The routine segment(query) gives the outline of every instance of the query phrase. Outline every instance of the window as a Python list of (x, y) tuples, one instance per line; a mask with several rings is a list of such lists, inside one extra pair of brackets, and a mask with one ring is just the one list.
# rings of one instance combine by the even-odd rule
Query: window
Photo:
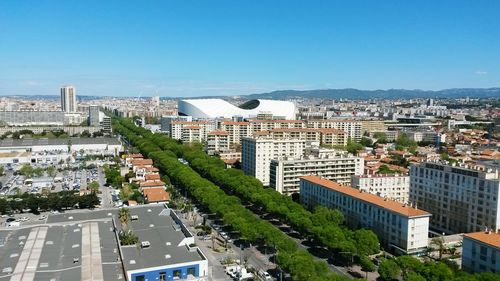
[(135, 281), (144, 281), (145, 280), (145, 276), (143, 275), (139, 275), (135, 277)]
[(195, 273), (196, 273), (196, 269), (193, 267), (189, 268), (188, 267), (187, 274), (189, 275), (196, 276)]
[(168, 280), (166, 278), (166, 272), (160, 272), (159, 275), (159, 279), (160, 281), (164, 281)]
[(174, 279), (178, 279), (181, 278), (181, 270), (175, 270), (174, 269), (173, 274)]

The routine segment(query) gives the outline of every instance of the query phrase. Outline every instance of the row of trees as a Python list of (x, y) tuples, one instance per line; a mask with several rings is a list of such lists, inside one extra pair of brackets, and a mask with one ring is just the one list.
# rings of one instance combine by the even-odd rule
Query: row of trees
[(36, 168), (32, 166), (29, 164), (25, 164), (20, 168), (19, 172), (20, 174), (25, 176), (28, 178), (30, 178), (34, 176), (38, 177), (42, 176), (46, 173), (47, 175), (54, 178), (57, 172), (56, 168), (54, 166), (50, 166), (46, 168), (36, 167)]
[(241, 170), (233, 169), (225, 169), (224, 164), (220, 159), (208, 156), (198, 145), (184, 145), (182, 157), (188, 161), (193, 169), (216, 184), (228, 191), (239, 196), (246, 203), (251, 203), (261, 207), (268, 213), (275, 215), (282, 221), (290, 225), (304, 236), (308, 236), (321, 243), (332, 251), (338, 253), (354, 253), (358, 255), (371, 255), (380, 252), (378, 238), (372, 231), (361, 229), (353, 231), (344, 226), (344, 217), (340, 211), (320, 207), (311, 212), (298, 203), (293, 201), (291, 197), (284, 196), (273, 189), (265, 188), (260, 181), (251, 176), (245, 175)]
[(85, 195), (80, 196), (79, 192), (69, 191), (62, 191), (57, 193), (39, 194), (35, 194), (25, 193), (21, 195), (11, 196), (4, 198), (0, 198), (0, 214), (8, 214), (16, 212), (20, 213), (25, 212), (39, 213), (41, 211), (58, 210), (58, 211), (76, 208), (85, 209), (91, 209), (99, 204), (99, 198), (95, 192)]
[[(339, 211), (320, 207), (311, 213), (300, 204), (293, 201), (290, 197), (284, 196), (272, 189), (264, 188), (261, 182), (253, 177), (245, 175), (240, 169), (226, 169), (223, 161), (218, 158), (209, 156), (202, 150), (201, 146), (195, 144), (183, 145), (162, 135), (152, 135), (151, 140), (162, 149), (176, 153), (176, 157), (181, 157), (188, 161), (194, 170), (228, 192), (236, 195), (246, 203), (251, 203), (261, 207), (267, 212), (276, 216), (282, 221), (290, 225), (304, 236), (309, 236), (327, 247), (335, 253), (354, 253), (358, 255), (373, 255), (380, 251), (378, 238), (372, 231), (361, 229), (353, 231), (345, 227), (343, 214)], [(141, 129), (132, 125), (131, 129), (139, 130)]]
[(458, 270), (456, 264), (449, 261), (435, 262), (429, 262), (423, 263), (415, 257), (407, 256), (402, 256), (392, 259), (383, 259), (379, 266), (378, 271), (381, 280), (388, 281), (402, 278), (405, 281), (486, 281), (492, 281), (499, 280), (500, 275), (492, 273), (482, 273), (473, 275), (463, 271)]
[[(311, 254), (304, 250), (298, 249), (294, 241), (268, 222), (260, 219), (243, 207), (239, 197), (228, 195), (217, 186), (201, 176), (188, 166), (180, 163), (177, 159), (176, 153), (171, 150), (165, 150), (158, 146), (154, 135), (146, 130), (136, 127), (129, 121), (122, 119), (118, 121), (114, 120), (115, 130), (124, 136), (145, 155), (152, 159), (161, 172), (169, 177), (172, 183), (179, 188), (184, 189), (197, 201), (206, 207), (211, 212), (216, 213), (222, 217), (224, 221), (240, 233), (243, 238), (256, 243), (260, 242), (271, 246), (275, 245), (278, 250), (277, 259), (278, 264), (292, 275), (293, 280), (346, 280), (346, 278), (333, 273), (328, 268), (325, 262), (315, 261)], [(173, 145), (172, 150), (181, 148)]]

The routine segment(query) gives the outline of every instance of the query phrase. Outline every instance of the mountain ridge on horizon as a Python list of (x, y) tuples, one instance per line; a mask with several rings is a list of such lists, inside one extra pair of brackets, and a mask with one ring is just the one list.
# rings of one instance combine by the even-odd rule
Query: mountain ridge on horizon
[[(500, 87), (493, 87), (491, 88), (454, 88), (438, 90), (403, 89), (369, 90), (362, 90), (354, 88), (334, 89), (295, 90), (279, 90), (263, 93), (258, 93), (242, 95), (219, 95), (205, 96), (179, 97), (159, 96), (163, 99), (199, 99), (220, 98), (224, 99), (233, 98), (262, 99), (280, 99), (303, 98), (342, 99), (340, 98), (355, 99), (386, 99), (409, 98), (459, 98), (463, 97), (482, 98), (500, 97)], [(59, 97), (59, 95), (0, 95), (3, 97), (26, 97), (51, 99)], [(82, 99), (115, 97), (116, 98), (138, 98), (131, 96), (107, 96), (79, 95), (77, 96)], [(146, 99), (150, 97), (144, 96), (139, 99)]]

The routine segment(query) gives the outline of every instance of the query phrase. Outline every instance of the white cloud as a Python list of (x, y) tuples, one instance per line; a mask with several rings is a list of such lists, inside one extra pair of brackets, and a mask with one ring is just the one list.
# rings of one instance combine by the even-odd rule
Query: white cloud
[(489, 73), (487, 71), (477, 70), (475, 72), (476, 75), (486, 75)]

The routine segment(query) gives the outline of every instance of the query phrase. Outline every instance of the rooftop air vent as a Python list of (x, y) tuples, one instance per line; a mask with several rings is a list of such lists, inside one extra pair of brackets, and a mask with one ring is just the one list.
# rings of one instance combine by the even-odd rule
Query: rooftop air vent
[(141, 244), (141, 248), (149, 248), (151, 245), (149, 241), (142, 241)]
[(131, 218), (131, 220), (137, 220), (140, 218), (136, 215), (132, 215)]

